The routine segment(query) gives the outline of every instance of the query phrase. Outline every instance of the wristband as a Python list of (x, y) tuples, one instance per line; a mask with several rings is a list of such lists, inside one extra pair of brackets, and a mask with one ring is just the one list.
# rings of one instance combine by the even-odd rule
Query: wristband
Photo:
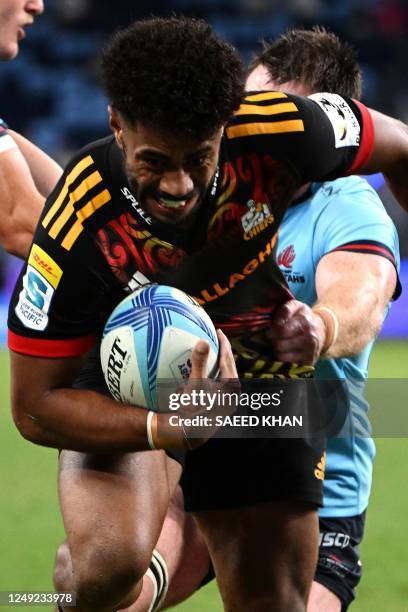
[[(153, 411), (148, 411), (146, 425), (147, 438), (149, 449), (154, 450), (160, 450), (168, 448), (179, 448), (179, 445), (174, 445), (173, 438), (167, 438), (162, 436), (161, 440), (158, 439), (157, 426), (157, 414)], [(191, 450), (193, 449), (184, 426), (182, 423), (181, 429), (183, 445), (186, 450)]]
[(146, 424), (147, 436), (148, 445), (151, 450), (157, 450), (157, 448), (155, 445), (153, 437), (152, 426), (152, 421), (156, 414), (152, 411), (148, 411)]
[(325, 326), (326, 334), (324, 343), (322, 348), (321, 353), (322, 354), (326, 353), (335, 343), (337, 339), (339, 330), (339, 324), (338, 319), (336, 315), (333, 310), (325, 306), (317, 306), (312, 309), (314, 313), (318, 315), (322, 319)]

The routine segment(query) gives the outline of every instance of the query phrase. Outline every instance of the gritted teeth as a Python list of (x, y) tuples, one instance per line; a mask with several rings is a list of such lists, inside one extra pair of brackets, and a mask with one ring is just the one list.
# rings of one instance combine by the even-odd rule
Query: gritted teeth
[(180, 208), (186, 205), (187, 201), (188, 200), (178, 200), (178, 201), (167, 199), (160, 198), (159, 200), (160, 204), (166, 207), (171, 208)]

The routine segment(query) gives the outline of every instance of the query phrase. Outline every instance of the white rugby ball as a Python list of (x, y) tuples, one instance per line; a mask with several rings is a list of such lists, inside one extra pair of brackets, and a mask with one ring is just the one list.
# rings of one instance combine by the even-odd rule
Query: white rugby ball
[(149, 285), (134, 292), (118, 304), (111, 314), (104, 328), (100, 352), (102, 368), (106, 383), (113, 397), (122, 402), (156, 411), (161, 408), (158, 387), (159, 380), (166, 384), (173, 382), (178, 386), (188, 378), (191, 368), (192, 351), (198, 340), (203, 339), (209, 343), (208, 376), (214, 376), (217, 370), (217, 364), (219, 344), (214, 326), (210, 318), (201, 306), (192, 298), (180, 290), (163, 285)]

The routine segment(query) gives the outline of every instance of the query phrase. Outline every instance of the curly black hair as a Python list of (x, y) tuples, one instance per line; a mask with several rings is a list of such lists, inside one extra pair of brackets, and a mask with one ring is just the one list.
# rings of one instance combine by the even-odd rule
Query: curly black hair
[(355, 49), (345, 41), (340, 40), (334, 33), (321, 26), (316, 26), (309, 30), (303, 29), (291, 29), (274, 40), (269, 42), (263, 41), (263, 49), (253, 60), (250, 66), (250, 71), (261, 63), (267, 68), (272, 80), (278, 85), (291, 82), (299, 82), (313, 92), (333, 92), (359, 99), (361, 95), (361, 88), (362, 76)]
[(185, 17), (153, 18), (133, 22), (129, 27), (117, 32), (101, 54), (101, 73), (103, 85), (111, 104), (132, 124), (139, 122), (167, 132), (204, 140), (211, 136), (224, 124), (239, 105), (243, 94), (244, 66), (236, 49), (218, 37), (206, 21)]

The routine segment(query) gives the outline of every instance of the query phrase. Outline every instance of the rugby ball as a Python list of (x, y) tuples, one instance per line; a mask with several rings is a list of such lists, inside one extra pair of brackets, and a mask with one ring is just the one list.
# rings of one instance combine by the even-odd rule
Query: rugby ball
[(216, 375), (218, 354), (218, 340), (214, 326), (210, 318), (201, 306), (192, 298), (180, 290), (162, 285), (150, 285), (137, 290), (118, 304), (109, 317), (104, 328), (100, 352), (102, 368), (106, 383), (112, 396), (119, 401), (157, 411), (163, 409), (160, 390), (164, 387), (173, 385), (173, 391), (188, 378), (191, 368), (192, 351), (198, 340), (203, 339), (209, 343), (208, 376)]

